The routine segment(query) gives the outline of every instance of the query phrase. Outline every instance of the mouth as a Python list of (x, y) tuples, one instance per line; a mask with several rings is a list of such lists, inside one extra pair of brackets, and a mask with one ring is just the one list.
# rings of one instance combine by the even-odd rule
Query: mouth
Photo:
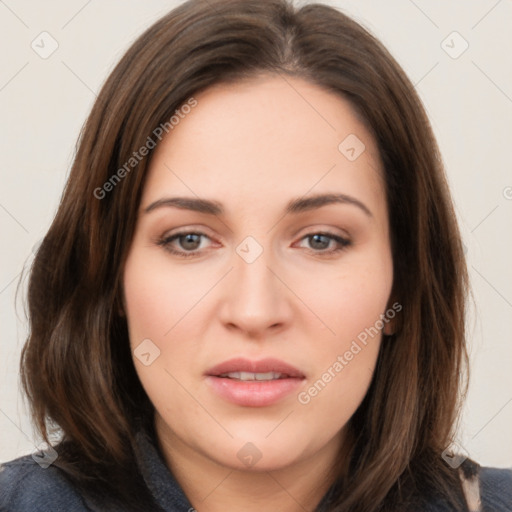
[(227, 378), (245, 382), (252, 381), (268, 381), (272, 380), (281, 379), (291, 378), (291, 376), (285, 373), (275, 372), (256, 373), (250, 372), (240, 372), (233, 372), (225, 373), (218, 375), (213, 375), (221, 378)]
[(236, 379), (241, 380), (272, 380), (282, 378), (305, 378), (304, 374), (298, 369), (291, 365), (279, 359), (268, 358), (257, 361), (251, 360), (241, 357), (225, 361), (213, 367), (205, 373), (210, 376)]
[(262, 407), (277, 403), (299, 387), (305, 378), (304, 374), (296, 368), (282, 361), (275, 359), (266, 359), (259, 361), (253, 361), (242, 358), (236, 358), (217, 365), (206, 372), (206, 381), (212, 391), (221, 398), (237, 405), (249, 407)]

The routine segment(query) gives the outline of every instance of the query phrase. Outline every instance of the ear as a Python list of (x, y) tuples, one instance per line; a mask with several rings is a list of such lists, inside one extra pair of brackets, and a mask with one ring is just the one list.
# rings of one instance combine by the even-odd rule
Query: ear
[(392, 336), (398, 331), (400, 322), (398, 318), (402, 307), (401, 303), (392, 296), (389, 301), (387, 308), (384, 314), (384, 321), (383, 334), (387, 336)]
[(391, 336), (395, 333), (394, 322), (393, 320), (388, 320), (385, 324), (383, 330), (382, 329), (383, 334), (387, 336)]

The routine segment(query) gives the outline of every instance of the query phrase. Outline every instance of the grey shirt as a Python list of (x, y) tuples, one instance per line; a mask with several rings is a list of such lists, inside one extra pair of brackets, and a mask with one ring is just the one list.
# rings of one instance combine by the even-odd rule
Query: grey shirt
[[(107, 495), (102, 499), (94, 499), (80, 494), (69, 482), (62, 471), (52, 464), (45, 469), (33, 459), (30, 454), (3, 464), (0, 468), (0, 512), (126, 512), (111, 503)], [(146, 483), (155, 501), (163, 512), (191, 512), (195, 511), (176, 480), (167, 467), (155, 443), (146, 433), (140, 432), (137, 436), (137, 462)], [(512, 469), (480, 468), (480, 484), (483, 512), (512, 512)], [(433, 503), (425, 512), (447, 511), (449, 509), (440, 503)], [(335, 485), (324, 496), (318, 509), (323, 511)]]

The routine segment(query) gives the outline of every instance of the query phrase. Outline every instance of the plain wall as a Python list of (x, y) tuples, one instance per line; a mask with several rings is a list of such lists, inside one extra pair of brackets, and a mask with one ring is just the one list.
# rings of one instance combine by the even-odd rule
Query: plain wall
[[(457, 2), (390, 0), (329, 1), (371, 30), (386, 45), (415, 84), (429, 114), (443, 156), (464, 239), (475, 304), (468, 322), (471, 357), (471, 384), (460, 428), (459, 443), (482, 465), (512, 467), (512, 336), (512, 271), (512, 150), (512, 2), (487, 0)], [(0, 71), (0, 145), (0, 218), (1, 238), (0, 295), (1, 354), (0, 363), (0, 462), (34, 451), (38, 443), (19, 390), (18, 363), (27, 328), (22, 303), (26, 282), (22, 285), (15, 309), (15, 294), (21, 270), (33, 261), (32, 251), (44, 235), (54, 215), (74, 155), (76, 139), (99, 90), (111, 69), (134, 39), (155, 20), (179, 3), (161, 0), (135, 1), (94, 0), (33, 2), (18, 0), (0, 1), (0, 37), (2, 52)], [(46, 30), (58, 44), (57, 50), (44, 60), (30, 47), (34, 39), (41, 52), (51, 49), (52, 40), (39, 34)]]

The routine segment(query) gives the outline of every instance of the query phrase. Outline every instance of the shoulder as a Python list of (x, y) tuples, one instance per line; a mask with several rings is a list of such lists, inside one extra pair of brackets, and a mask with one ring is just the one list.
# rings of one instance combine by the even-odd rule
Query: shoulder
[(26, 455), (0, 465), (0, 512), (7, 512), (13, 511), (22, 512), (54, 512), (58, 511), (75, 512), (85, 512), (90, 510), (65, 476), (63, 472), (54, 465), (39, 464), (30, 455)]
[(491, 510), (497, 512), (512, 512), (512, 468), (508, 469), (493, 468), (487, 467), (481, 467), (479, 472), (480, 482), (480, 488), (483, 510)]

